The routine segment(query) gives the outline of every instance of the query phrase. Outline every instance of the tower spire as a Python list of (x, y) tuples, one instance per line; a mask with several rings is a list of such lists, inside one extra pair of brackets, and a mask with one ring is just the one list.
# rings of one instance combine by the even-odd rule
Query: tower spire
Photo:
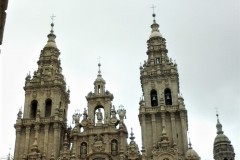
[(231, 145), (231, 141), (229, 139), (224, 133), (222, 129), (222, 125), (219, 120), (219, 115), (218, 113), (216, 114), (217, 118), (217, 122), (216, 126), (217, 130), (217, 136), (215, 137), (214, 144), (213, 152), (214, 154), (214, 159), (217, 160), (221, 160), (223, 156), (224, 157), (227, 157), (227, 159), (234, 159), (235, 155), (233, 146)]
[(222, 125), (219, 120), (219, 114), (218, 113), (216, 114), (217, 118), (217, 126), (216, 124), (217, 130), (217, 134), (223, 134), (224, 132), (222, 130)]
[(151, 26), (152, 30), (151, 33), (150, 38), (155, 37), (162, 37), (161, 33), (159, 31), (159, 25), (157, 24), (155, 19), (156, 15), (154, 11), (154, 9), (157, 7), (153, 5), (151, 8), (153, 9), (153, 15), (152, 13), (153, 20), (153, 24)]
[(192, 145), (189, 137), (189, 149), (192, 149)]
[(57, 48), (55, 40), (56, 36), (54, 33), (53, 26), (54, 28), (54, 18), (57, 16), (52, 15), (51, 17), (52, 23), (51, 21), (51, 26), (50, 35), (49, 33), (47, 37), (48, 37), (47, 45), (46, 43), (45, 47), (48, 47)]
[[(105, 86), (106, 82), (105, 81), (102, 77), (101, 72), (101, 64), (99, 61), (98, 66), (98, 74), (96, 80), (94, 81), (95, 89), (95, 93), (98, 94), (103, 94), (105, 91)], [(101, 57), (97, 58), (100, 59), (100, 58)]]

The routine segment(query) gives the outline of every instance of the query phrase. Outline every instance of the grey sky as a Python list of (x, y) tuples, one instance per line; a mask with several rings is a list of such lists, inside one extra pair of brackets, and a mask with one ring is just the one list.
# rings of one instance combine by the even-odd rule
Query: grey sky
[(97, 58), (102, 56), (102, 74), (107, 83), (105, 88), (115, 95), (113, 103), (116, 107), (122, 104), (127, 110), (127, 117), (126, 121), (128, 129), (133, 128), (139, 147), (141, 146), (141, 138), (138, 117), (139, 100), (142, 94), (139, 78), (140, 74), (139, 69), (140, 63), (147, 59), (146, 53), (147, 49), (146, 42), (150, 35), (152, 20), (152, 4), (158, 6), (155, 10), (157, 22), (160, 26), (160, 31), (167, 41), (168, 56), (177, 62), (180, 78), (180, 90), (183, 95), (188, 112), (189, 134), (194, 148), (203, 159), (213, 160), (213, 142), (216, 135), (216, 113), (215, 109), (217, 106), (220, 116), (220, 122), (222, 123), (224, 132), (232, 142), (236, 155), (236, 159), (240, 159), (240, 145), (239, 141), (240, 129), (240, 21), (240, 2), (236, 0), (210, 0), (206, 1), (200, 0), (171, 0), (147, 0), (124, 0), (120, 1), (104, 0), (100, 1), (62, 0), (10, 0), (7, 12), (7, 17), (0, 61), (1, 65), (0, 120), (1, 129), (0, 138), (0, 157), (7, 154), (9, 148), (14, 148), (15, 138), (15, 130), (13, 126), (17, 117), (16, 115), (20, 107), (24, 105), (24, 86), (26, 74), (37, 69), (37, 63), (41, 50), (47, 42), (47, 35), (50, 31), (51, 15), (56, 14), (54, 31), (57, 36), (56, 43), (61, 52), (60, 56), (64, 75), (71, 92), (70, 97), (69, 124), (71, 120), (71, 115), (77, 108), (81, 110), (87, 105), (85, 97), (93, 88), (93, 83), (97, 75)]

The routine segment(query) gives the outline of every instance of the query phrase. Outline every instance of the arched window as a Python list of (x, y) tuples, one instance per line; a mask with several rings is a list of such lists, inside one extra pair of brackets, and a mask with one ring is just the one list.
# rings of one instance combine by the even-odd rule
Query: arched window
[(156, 90), (152, 90), (151, 93), (150, 97), (151, 95), (151, 106), (158, 106), (157, 92)]
[(164, 92), (165, 98), (165, 104), (168, 105), (172, 105), (172, 99), (171, 90), (167, 88), (167, 90), (166, 88)]
[(115, 139), (114, 138), (111, 142), (111, 153), (113, 156), (117, 155), (118, 151), (118, 141)]
[(37, 111), (37, 107), (38, 103), (36, 100), (33, 100), (31, 103), (30, 114), (30, 118), (36, 118)]
[(51, 99), (47, 99), (45, 102), (45, 117), (47, 117), (51, 116), (52, 102), (52, 100)]

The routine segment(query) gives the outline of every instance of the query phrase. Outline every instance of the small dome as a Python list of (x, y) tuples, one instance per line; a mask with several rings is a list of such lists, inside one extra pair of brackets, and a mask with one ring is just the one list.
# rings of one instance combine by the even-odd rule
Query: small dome
[(189, 148), (185, 155), (186, 160), (200, 160), (200, 158), (196, 151), (191, 148)]
[(46, 45), (44, 46), (46, 47), (50, 47), (57, 48), (56, 43), (54, 42), (48, 41)]
[(161, 33), (158, 31), (153, 31), (150, 36), (149, 38), (156, 37), (162, 37)]
[(95, 81), (95, 84), (97, 82), (101, 82), (105, 83), (105, 81), (102, 77), (101, 75), (98, 75)]
[(224, 142), (230, 142), (227, 136), (223, 134), (218, 134), (215, 139), (214, 141), (214, 145), (215, 143)]

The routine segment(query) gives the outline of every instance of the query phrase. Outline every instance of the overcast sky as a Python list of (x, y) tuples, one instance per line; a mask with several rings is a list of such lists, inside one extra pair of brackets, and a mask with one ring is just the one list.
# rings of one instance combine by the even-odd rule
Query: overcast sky
[(156, 20), (160, 27), (161, 34), (166, 38), (169, 57), (176, 61), (178, 65), (180, 84), (180, 91), (183, 95), (188, 113), (189, 134), (193, 147), (204, 160), (213, 160), (213, 142), (216, 135), (216, 108), (217, 106), (224, 132), (232, 142), (236, 155), (236, 160), (240, 158), (240, 145), (239, 141), (240, 131), (240, 22), (240, 5), (238, 0), (180, 0), (157, 0), (124, 0), (118, 1), (106, 0), (96, 1), (90, 0), (86, 1), (78, 0), (9, 0), (2, 50), (0, 57), (0, 77), (0, 106), (0, 131), (0, 157), (7, 155), (10, 147), (13, 154), (15, 139), (15, 130), (13, 126), (16, 121), (18, 109), (24, 105), (24, 92), (23, 88), (28, 71), (32, 73), (37, 69), (37, 63), (40, 53), (47, 41), (47, 35), (50, 31), (51, 15), (56, 14), (54, 31), (57, 36), (56, 43), (61, 52), (61, 59), (63, 71), (67, 84), (70, 88), (69, 123), (71, 122), (71, 115), (77, 109), (83, 110), (87, 105), (85, 97), (94, 88), (93, 83), (97, 75), (98, 65), (98, 56), (102, 57), (102, 74), (106, 82), (106, 89), (114, 94), (114, 106), (124, 105), (127, 111), (126, 123), (129, 131), (133, 128), (139, 147), (141, 146), (141, 136), (138, 115), (139, 101), (142, 94), (140, 82), (140, 73), (139, 69), (140, 63), (147, 59), (147, 42), (151, 31), (150, 26), (152, 22), (152, 4), (156, 5)]

